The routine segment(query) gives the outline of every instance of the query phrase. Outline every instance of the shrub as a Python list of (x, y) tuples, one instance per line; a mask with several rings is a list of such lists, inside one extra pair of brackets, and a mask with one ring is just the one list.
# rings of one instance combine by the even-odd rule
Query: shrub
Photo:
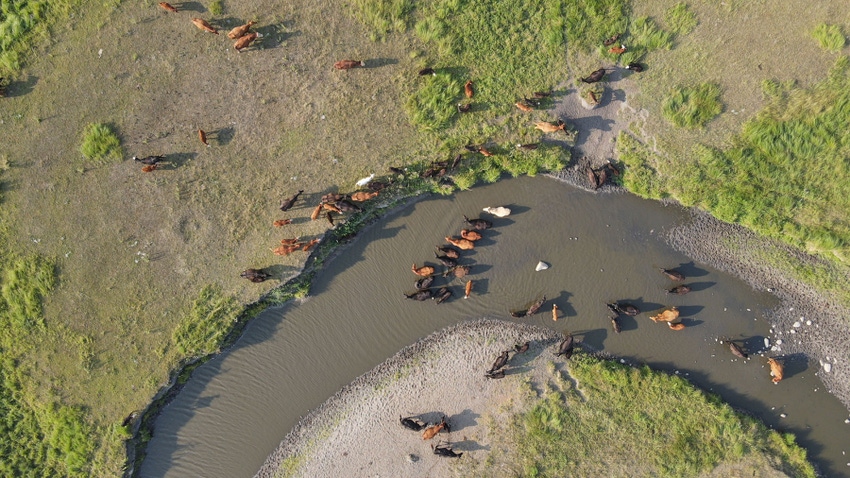
[(210, 3), (209, 8), (209, 10), (211, 14), (216, 15), (220, 15), (224, 13), (224, 8), (222, 0), (214, 0)]
[(216, 352), (236, 321), (241, 307), (234, 297), (225, 296), (217, 287), (207, 285), (202, 290), (198, 297), (194, 302), (190, 311), (173, 332), (173, 342), (182, 355), (192, 357), (207, 355)]
[(720, 100), (720, 89), (718, 85), (710, 83), (704, 83), (695, 87), (675, 87), (664, 101), (662, 105), (662, 113), (674, 125), (687, 128), (698, 128), (702, 127), (722, 111), (722, 104)]
[(120, 161), (123, 157), (123, 151), (118, 137), (107, 124), (99, 123), (91, 123), (84, 129), (81, 147), (81, 151), (84, 157), (93, 161), (105, 161), (110, 159)]
[(693, 31), (698, 23), (695, 15), (684, 2), (679, 2), (667, 11), (665, 17), (665, 21), (672, 32), (678, 35), (686, 35)]
[(829, 25), (822, 23), (815, 27), (811, 34), (811, 35), (818, 43), (820, 47), (828, 51), (838, 51), (842, 49), (846, 43), (846, 39), (839, 25)]

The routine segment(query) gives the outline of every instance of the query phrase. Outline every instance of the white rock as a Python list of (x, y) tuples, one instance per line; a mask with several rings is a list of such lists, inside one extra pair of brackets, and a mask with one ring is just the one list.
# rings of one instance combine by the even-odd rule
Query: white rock
[(799, 328), (801, 325), (802, 324), (798, 321), (796, 321), (795, 323), (794, 321), (793, 327), (795, 328)]
[(764, 341), (764, 345), (766, 348), (770, 347), (770, 342), (769, 338), (765, 338)]
[(780, 345), (784, 342), (780, 339), (776, 340), (776, 345)]
[(831, 364), (829, 363), (825, 363), (824, 365), (823, 363), (823, 368), (824, 372), (828, 373), (831, 372)]
[(539, 261), (535, 269), (536, 271), (540, 271), (548, 269), (550, 266), (546, 263), (542, 261)]
[(812, 321), (811, 320), (807, 320), (806, 323), (806, 325), (812, 325)]
[(845, 419), (844, 423), (846, 424), (850, 424), (850, 419)]
[(497, 207), (487, 207), (483, 208), (483, 211), (498, 217), (505, 217), (511, 214), (511, 209), (501, 206)]
[(780, 415), (781, 418), (785, 418), (788, 416), (784, 413), (783, 413), (781, 414)]

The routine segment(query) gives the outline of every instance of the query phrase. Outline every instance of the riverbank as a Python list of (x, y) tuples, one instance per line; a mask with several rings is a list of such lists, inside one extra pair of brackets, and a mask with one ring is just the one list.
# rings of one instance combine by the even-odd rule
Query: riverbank
[[(580, 414), (596, 406), (595, 400), (610, 400), (603, 388), (589, 373), (637, 374), (650, 380), (641, 386), (641, 393), (652, 386), (656, 377), (663, 382), (678, 378), (591, 359), (592, 367), (601, 365), (602, 369), (589, 369), (585, 357), (575, 357), (571, 363), (552, 355), (563, 336), (547, 328), (488, 319), (481, 319), (455, 325), (426, 337), (407, 347), (371, 371), (361, 376), (307, 416), (290, 432), (256, 475), (263, 478), (277, 476), (514, 476), (520, 464), (511, 461), (523, 459), (522, 445), (510, 442), (523, 426), (517, 417), (551, 398), (563, 403), (582, 420), (593, 420)], [(747, 452), (732, 462), (724, 462), (708, 476), (734, 472), (763, 476), (787, 476), (777, 469), (794, 461), (765, 454)], [(607, 471), (628, 469), (640, 475), (658, 473), (652, 459), (633, 460), (631, 454), (619, 459), (610, 455), (598, 465), (587, 465), (594, 457), (581, 457), (578, 471), (588, 466)], [(452, 430), (429, 441), (399, 424), (399, 415), (415, 417), (423, 422), (436, 423), (444, 415)], [(531, 344), (526, 352), (513, 354), (508, 362), (505, 378), (493, 381), (484, 377), (484, 372), (499, 353), (525, 342)], [(455, 453), (465, 453), (459, 460), (435, 456), (430, 445), (448, 442)], [(607, 435), (601, 442), (594, 440), (597, 453), (608, 453), (626, 445)], [(694, 413), (702, 407), (702, 392), (688, 398)], [(674, 393), (669, 385), (662, 386), (672, 401), (689, 392), (678, 389)], [(633, 404), (628, 407), (659, 407), (652, 403)], [(746, 433), (769, 433), (762, 427)], [(548, 425), (556, 429), (563, 425), (553, 422)], [(738, 425), (737, 433), (744, 433), (742, 425)], [(663, 439), (661, 433), (650, 440)], [(724, 404), (718, 410), (729, 409)]]

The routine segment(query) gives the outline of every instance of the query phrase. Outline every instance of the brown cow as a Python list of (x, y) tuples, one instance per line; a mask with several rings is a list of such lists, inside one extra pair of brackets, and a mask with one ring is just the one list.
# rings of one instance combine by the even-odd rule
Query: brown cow
[(334, 63), (334, 68), (340, 70), (347, 70), (358, 67), (365, 67), (365, 61), (349, 60), (342, 60)]
[(150, 164), (152, 165), (145, 165), (141, 170), (146, 173), (151, 172), (157, 169), (159, 165), (155, 164)]
[(553, 303), (552, 316), (553, 321), (557, 321), (558, 319), (558, 307), (555, 303), (554, 305)]
[(477, 230), (483, 230), (491, 228), (494, 224), (492, 222), (484, 219), (477, 218), (473, 219), (469, 219), (466, 215), (463, 215), (464, 221), (466, 223), (472, 227)]
[(565, 131), (565, 123), (559, 119), (556, 125), (548, 122), (543, 121), (534, 123), (536, 128), (540, 130), (545, 133), (554, 133), (558, 131)]
[(668, 324), (669, 328), (673, 330), (678, 331), (685, 329), (685, 324), (681, 322), (674, 323), (672, 322), (668, 322)]
[(613, 47), (608, 50), (609, 52), (610, 53), (619, 55), (625, 52), (627, 48), (626, 47), (625, 45), (621, 44), (620, 47)]
[(305, 190), (300, 190), (295, 194), (288, 198), (283, 200), (279, 209), (284, 212), (292, 208), (298, 198)]
[(435, 436), (442, 430), (450, 431), (447, 423), (445, 420), (445, 416), (443, 416), (440, 423), (439, 423), (427, 428), (422, 434), (423, 440), (430, 440)]
[(474, 94), (473, 86), (473, 82), (470, 80), (465, 83), (464, 88), (465, 96), (468, 98), (473, 98)]
[(665, 291), (669, 294), (684, 295), (688, 293), (692, 290), (689, 286), (685, 285), (680, 285), (667, 290)]
[(768, 358), (768, 362), (771, 370), (769, 374), (773, 377), (772, 382), (776, 384), (783, 379), (784, 367), (780, 362), (773, 358)]
[(335, 205), (331, 203), (323, 203), (322, 202), (321, 207), (326, 210), (341, 214), (342, 210), (338, 207)]
[(259, 34), (257, 32), (253, 32), (243, 36), (238, 39), (234, 45), (234, 49), (240, 52), (243, 49), (248, 47), (254, 41), (258, 38)]
[(546, 297), (545, 294), (542, 298), (530, 306), (526, 313), (526, 315), (532, 315), (538, 312), (539, 310), (545, 302), (546, 301)]
[(276, 227), (282, 227), (282, 226), (291, 224), (291, 219), (280, 219), (274, 221), (273, 224)]
[(255, 283), (259, 283), (263, 282), (271, 277), (271, 275), (261, 270), (257, 269), (247, 269), (241, 273), (240, 277), (247, 279)]
[(672, 322), (676, 321), (679, 317), (679, 310), (675, 307), (671, 307), (654, 316), (649, 317), (655, 322)]
[(483, 236), (475, 230), (462, 229), (460, 234), (463, 239), (466, 239), (474, 242), (480, 240)]
[(605, 46), (609, 46), (613, 45), (619, 38), (621, 34), (617, 33), (607, 39), (603, 41), (603, 45)]
[(412, 272), (417, 275), (425, 277), (433, 275), (435, 271), (434, 267), (428, 266), (424, 266), (416, 269), (415, 262), (411, 268)]
[(683, 281), (687, 278), (680, 272), (673, 269), (659, 268), (661, 272), (665, 275), (670, 279), (676, 281)]
[(452, 237), (446, 236), (445, 240), (451, 244), (463, 250), (470, 250), (474, 249), (474, 243), (471, 241), (463, 238), (459, 239)]
[(166, 2), (159, 2), (158, 5), (165, 10), (169, 12), (177, 13), (178, 9)]
[(472, 289), (473, 281), (470, 280), (466, 282), (465, 288), (465, 292), (464, 299), (468, 299), (470, 296)]
[(309, 251), (310, 249), (320, 242), (320, 239), (316, 238), (314, 238), (309, 241), (302, 246), (301, 250), (305, 252)]
[(209, 143), (208, 143), (206, 134), (203, 130), (199, 128), (198, 131), (199, 138), (202, 143), (208, 147), (210, 147)]
[(228, 38), (235, 40), (241, 38), (249, 32), (250, 27), (257, 23), (254, 21), (250, 21), (243, 25), (234, 28), (227, 34)]
[(607, 71), (604, 67), (594, 71), (586, 78), (580, 78), (580, 81), (587, 83), (594, 83), (602, 80)]
[(359, 191), (351, 194), (351, 201), (362, 202), (369, 200), (378, 196), (379, 192), (369, 192)]
[(212, 33), (218, 35), (218, 31), (209, 24), (209, 23), (202, 19), (198, 18), (193, 18), (192, 23), (198, 28), (207, 32)]
[(519, 101), (515, 103), (515, 106), (519, 109), (524, 112), (528, 112), (533, 111), (534, 108), (523, 101)]

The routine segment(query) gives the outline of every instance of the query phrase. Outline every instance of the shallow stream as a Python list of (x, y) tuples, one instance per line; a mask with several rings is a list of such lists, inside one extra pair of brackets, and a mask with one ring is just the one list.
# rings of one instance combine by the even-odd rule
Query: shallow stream
[[(664, 230), (689, 219), (684, 210), (623, 194), (593, 194), (545, 177), (512, 179), (447, 197), (429, 197), (385, 217), (362, 233), (316, 276), (309, 298), (263, 312), (247, 329), (235, 347), (199, 368), (176, 399), (158, 417), (140, 474), (146, 477), (251, 477), (301, 417), (347, 384), (419, 338), (467, 318), (492, 317), (569, 330), (592, 349), (682, 375), (777, 429), (792, 431), (827, 477), (850, 475), (850, 424), (844, 424), (849, 412), (825, 388), (802, 356), (785, 357), (785, 380), (774, 386), (764, 357), (755, 354), (747, 361), (733, 356), (718, 337), (737, 339), (751, 352), (764, 348), (764, 338), (772, 338), (764, 316), (779, 303), (770, 293), (754, 290), (741, 280), (696, 262), (670, 248), (661, 237)], [(443, 304), (411, 301), (402, 295), (415, 289), (411, 264), (438, 266), (433, 250), (448, 235), (458, 235), (465, 215), (490, 219), (494, 224), (461, 263), (471, 265), (472, 297), (463, 300), (464, 279), (449, 282), (454, 296)], [(605, 302), (626, 301), (645, 311), (634, 318), (622, 316), (622, 334), (613, 333)], [(687, 327), (679, 332), (650, 320), (648, 312), (677, 305)], [(675, 268), (684, 273), (693, 291), (683, 297), (664, 293), (675, 284), (658, 271), (659, 267)], [(548, 302), (532, 317), (512, 319), (507, 310), (524, 309), (545, 294)], [(503, 219), (480, 213), (483, 206), (509, 206), (514, 214)], [(552, 321), (552, 303), (560, 308), (560, 320)], [(536, 272), (537, 261), (545, 261), (551, 268)], [(445, 285), (442, 277), (433, 286)]]

